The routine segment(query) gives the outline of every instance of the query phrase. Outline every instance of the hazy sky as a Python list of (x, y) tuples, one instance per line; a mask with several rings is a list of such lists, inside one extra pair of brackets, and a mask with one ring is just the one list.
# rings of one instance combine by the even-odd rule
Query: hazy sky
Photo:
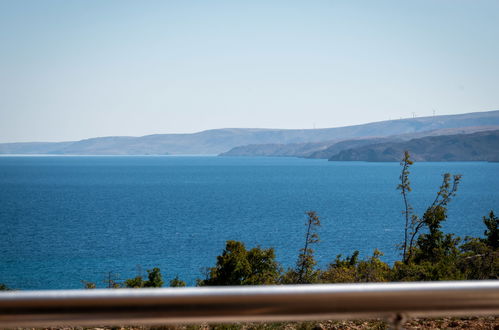
[(449, 114), (499, 109), (499, 0), (365, 1), (270, 1), (191, 1), (19, 0), (0, 0), (0, 142), (72, 140), (99, 136), (189, 132), (226, 127), (308, 128), (339, 126), (406, 117), (436, 114)]

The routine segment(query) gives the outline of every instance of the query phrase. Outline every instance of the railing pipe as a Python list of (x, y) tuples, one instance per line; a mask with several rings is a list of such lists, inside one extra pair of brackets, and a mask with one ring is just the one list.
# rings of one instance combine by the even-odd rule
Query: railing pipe
[(279, 321), (337, 319), (352, 319), (422, 317), (499, 315), (499, 281), (457, 281), (445, 282), (381, 283), (262, 286), (174, 288), (142, 289), (109, 289), (42, 291), (13, 291), (0, 293), (0, 327), (69, 326), (178, 324), (183, 323), (261, 321)]

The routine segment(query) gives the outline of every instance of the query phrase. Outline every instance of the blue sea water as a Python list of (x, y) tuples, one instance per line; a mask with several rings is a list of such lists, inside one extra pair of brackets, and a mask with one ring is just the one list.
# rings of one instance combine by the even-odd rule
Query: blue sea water
[[(316, 256), (323, 267), (338, 254), (350, 254), (357, 248), (363, 256), (369, 256), (376, 247), (385, 253), (384, 260), (391, 263), (400, 257), (396, 245), (403, 239), (403, 204), (400, 192), (396, 190), (400, 173), (400, 164), (394, 163), (334, 162), (291, 158), (181, 157), (164, 156), (158, 157), (102, 157), (62, 156), (58, 157), (0, 157), (0, 282), (17, 289), (49, 289), (82, 288), (82, 281), (92, 281), (103, 287), (109, 271), (122, 279), (134, 277), (141, 270), (159, 267), (167, 281), (177, 275), (192, 285), (203, 276), (204, 269), (214, 265), (227, 240), (241, 240), (248, 246), (275, 247), (277, 257), (284, 267), (293, 266), (304, 239), (306, 211), (315, 210), (321, 218), (320, 242), (316, 247)], [(499, 163), (469, 162), (415, 163), (411, 170), (412, 191), (409, 196), (417, 214), (421, 214), (433, 200), (444, 172), (463, 174), (463, 179), (457, 195), (450, 205), (445, 230), (460, 235), (482, 236), (484, 229), (481, 218), (492, 209), (499, 210)]]

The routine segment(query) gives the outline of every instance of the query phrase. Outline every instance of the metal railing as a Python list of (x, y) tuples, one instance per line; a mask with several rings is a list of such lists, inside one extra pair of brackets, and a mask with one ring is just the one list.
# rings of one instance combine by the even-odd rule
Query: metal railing
[(458, 281), (450, 282), (379, 283), (353, 284), (301, 285), (228, 287), (165, 288), (153, 289), (109, 289), (42, 291), (13, 291), (0, 293), (0, 327), (62, 326), (75, 325), (86, 326), (97, 325), (168, 324), (214, 322), (318, 320), (323, 319), (359, 319), (380, 318), (400, 320), (406, 317), (433, 317), (456, 316), (499, 315), (499, 281)]

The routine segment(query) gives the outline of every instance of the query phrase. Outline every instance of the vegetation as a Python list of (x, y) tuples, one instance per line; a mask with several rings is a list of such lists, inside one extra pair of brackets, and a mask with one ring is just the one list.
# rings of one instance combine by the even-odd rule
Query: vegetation
[(485, 240), (482, 241), (491, 248), (494, 249), (498, 249), (499, 247), (499, 228), (498, 226), (499, 222), (499, 218), (495, 217), (495, 216), (492, 210), (489, 215), (489, 218), (483, 217), (483, 221), (487, 228), (484, 233), (486, 236)]
[(136, 276), (135, 278), (129, 279), (124, 282), (125, 287), (132, 288), (143, 288), (162, 287), (164, 283), (161, 274), (160, 269), (156, 267), (151, 270), (147, 270), (148, 276), (148, 280), (143, 280), (142, 276)]
[[(110, 326), (96, 328), (100, 330), (206, 330), (326, 330), (357, 330), (364, 329), (377, 330), (392, 329), (389, 323), (382, 319), (373, 319), (371, 320), (330, 320), (287, 322), (253, 322), (219, 323), (187, 324), (167, 325), (145, 326)], [(497, 329), (499, 318), (492, 316), (487, 317), (482, 317), (452, 318), (430, 319), (412, 318), (401, 324), (403, 329), (413, 330), (429, 329)], [(65, 327), (56, 329), (64, 330), (82, 330), (81, 327)]]
[(274, 248), (264, 249), (256, 247), (248, 251), (245, 247), (244, 243), (236, 241), (227, 241), (222, 255), (218, 256), (216, 266), (209, 269), (207, 277), (203, 280), (198, 281), (198, 285), (202, 286), (221, 285), (244, 285), (273, 284), (277, 284), (281, 272), (278, 264), (275, 259)]
[(334, 262), (330, 263), (329, 267), (320, 273), (320, 283), (342, 283), (365, 282), (385, 282), (390, 280), (390, 267), (385, 263), (380, 260), (380, 258), (383, 254), (379, 251), (375, 250), (372, 256), (367, 260), (358, 260), (359, 251), (355, 251), (352, 256), (348, 256), (344, 259), (341, 259), (341, 255), (337, 256)]
[(170, 280), (169, 285), (171, 287), (185, 287), (187, 286), (186, 282), (182, 281), (179, 277), (178, 274), (174, 279)]
[(289, 269), (281, 278), (281, 283), (286, 284), (308, 284), (317, 282), (319, 273), (315, 268), (317, 263), (313, 255), (314, 251), (311, 246), (319, 242), (319, 237), (317, 232), (320, 222), (318, 215), (313, 211), (306, 212), (307, 220), (305, 224), (307, 227), (305, 238), (304, 247), (300, 251), (295, 269)]
[[(116, 277), (116, 274), (109, 272), (107, 277), (104, 282), (107, 288), (141, 288), (149, 288), (162, 287), (164, 283), (161, 272), (159, 268), (156, 267), (150, 270), (147, 270), (148, 276), (147, 280), (143, 279), (142, 274), (130, 279), (126, 279), (124, 282), (120, 282)], [(97, 288), (96, 282), (82, 281), (85, 289), (93, 289)], [(169, 283), (175, 283), (175, 286), (185, 286), (184, 282), (179, 280), (177, 275), (177, 277)], [(180, 284), (184, 283), (184, 285)]]
[(413, 162), (410, 158), (410, 155), (408, 151), (404, 151), (404, 157), (401, 163), (402, 168), (402, 172), (400, 176), (401, 183), (397, 187), (397, 189), (400, 189), (402, 194), (405, 208), (403, 212), (405, 216), (404, 239), (402, 250), (403, 250), (403, 262), (407, 263), (408, 244), (409, 238), (410, 233), (414, 232), (414, 226), (416, 219), (411, 217), (412, 213), (412, 207), (408, 201), (408, 193), (412, 190), (410, 185), (409, 176), (409, 166), (413, 164)]
[(82, 281), (83, 284), (85, 289), (94, 289), (96, 288), (96, 284), (94, 282)]
[(316, 279), (317, 273), (314, 269), (316, 262), (313, 255), (313, 250), (310, 246), (319, 242), (319, 237), (316, 230), (320, 225), (320, 221), (318, 216), (314, 211), (310, 211), (306, 213), (308, 217), (306, 225), (307, 227), (307, 231), (305, 237), (305, 241), (304, 248), (301, 248), (297, 263), (297, 282), (301, 284), (306, 283), (312, 283)]

